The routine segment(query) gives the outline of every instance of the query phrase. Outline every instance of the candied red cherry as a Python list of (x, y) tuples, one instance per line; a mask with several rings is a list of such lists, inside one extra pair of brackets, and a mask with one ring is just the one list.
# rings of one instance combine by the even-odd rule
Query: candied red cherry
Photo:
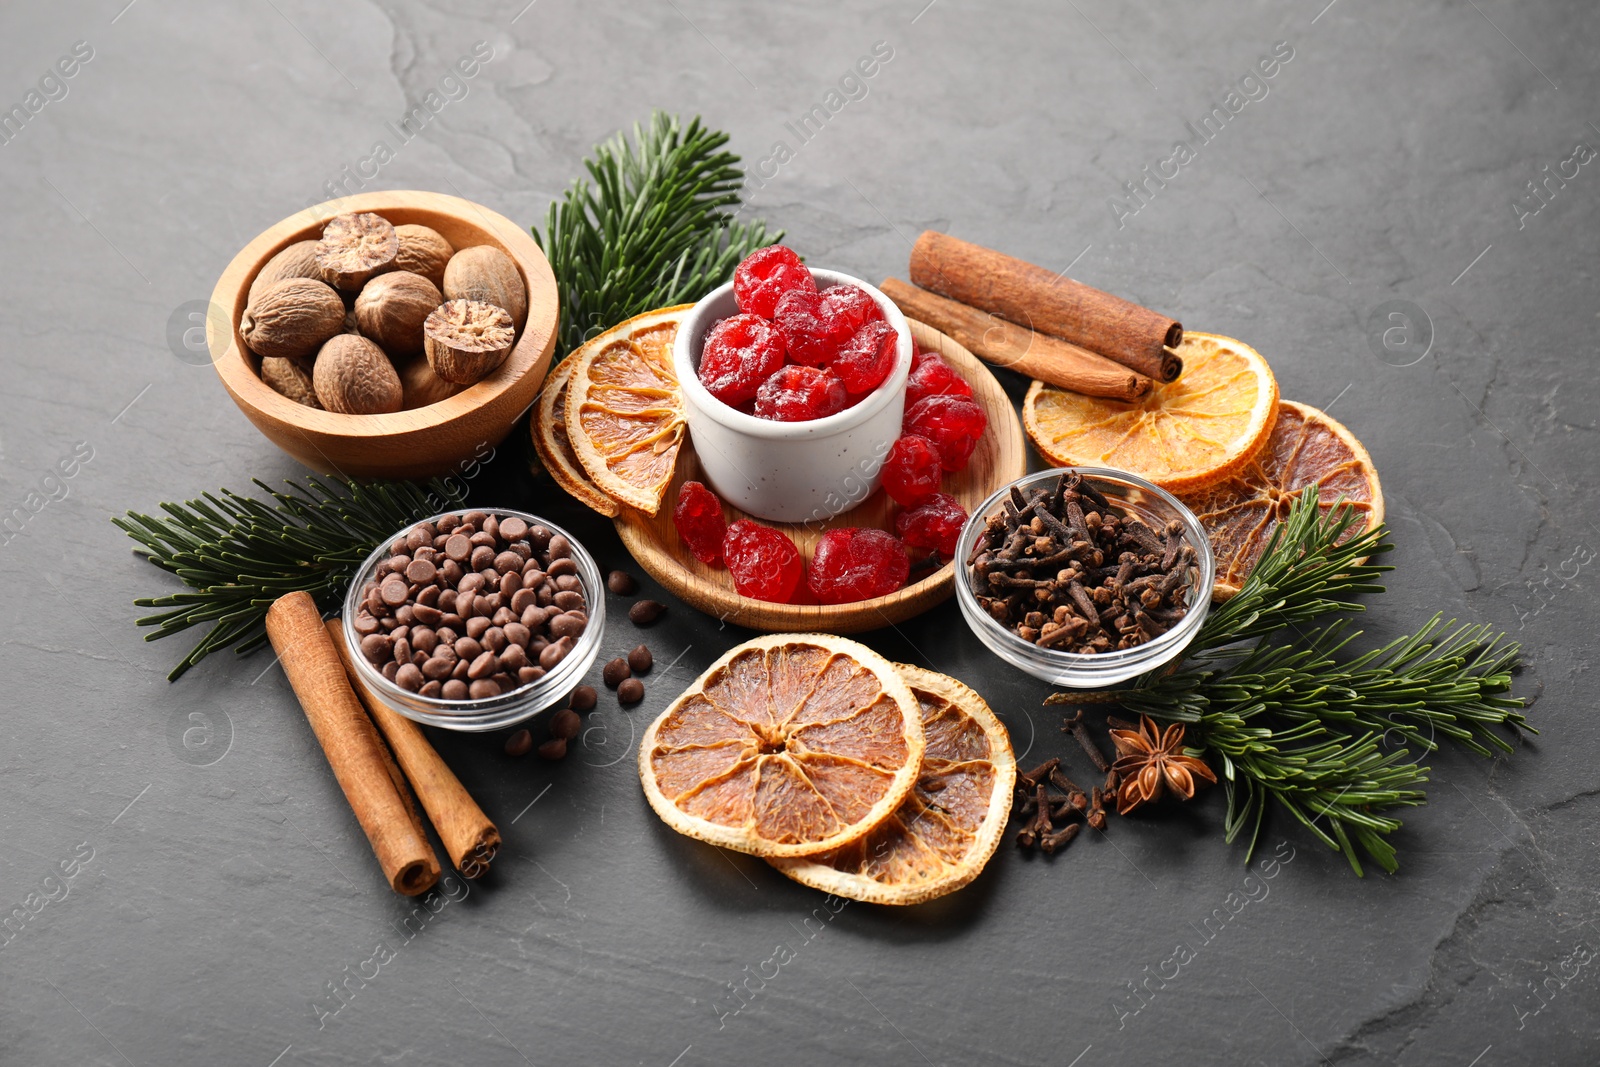
[(880, 307), (864, 289), (851, 284), (837, 284), (822, 291), (822, 314), (837, 324), (839, 329), (852, 335), (870, 322), (883, 320), (884, 316)]
[(778, 330), (766, 320), (750, 314), (738, 314), (719, 321), (707, 334), (698, 372), (699, 380), (719, 401), (735, 407), (754, 399), (761, 384), (784, 364), (784, 342)]
[(848, 393), (859, 396), (871, 392), (888, 378), (894, 366), (898, 351), (898, 333), (884, 321), (872, 321), (863, 326), (840, 350), (830, 367), (843, 383)]
[(771, 245), (757, 250), (745, 258), (735, 270), (734, 291), (740, 311), (768, 319), (772, 318), (780, 298), (787, 292), (798, 290), (816, 293), (815, 283), (809, 270), (805, 268), (797, 254), (785, 246)]
[(908, 379), (906, 401), (908, 407), (928, 396), (941, 395), (972, 396), (973, 391), (969, 383), (957, 372), (936, 355), (931, 353), (915, 364)]
[(937, 447), (944, 471), (959, 471), (966, 467), (987, 425), (987, 418), (981, 407), (967, 396), (936, 395), (923, 398), (906, 409), (903, 422), (903, 433), (925, 437)]
[(939, 489), (943, 472), (938, 450), (928, 439), (914, 435), (904, 435), (898, 439), (890, 449), (880, 473), (882, 485), (889, 496), (904, 507), (914, 505)]
[(915, 547), (935, 550), (948, 559), (954, 556), (960, 534), (968, 518), (968, 513), (955, 497), (945, 493), (934, 493), (913, 507), (901, 512), (895, 519), (896, 530), (907, 545)]
[(909, 560), (899, 539), (881, 529), (848, 527), (830, 530), (817, 542), (808, 576), (811, 592), (824, 604), (846, 603), (887, 595), (903, 587), (910, 572)]
[(723, 542), (722, 552), (734, 581), (735, 589), (740, 595), (769, 602), (784, 603), (789, 601), (801, 579), (804, 567), (800, 554), (791, 540), (781, 532), (748, 519), (741, 519), (728, 526)]
[(842, 382), (830, 372), (810, 366), (788, 365), (771, 375), (758, 391), (754, 413), (757, 417), (778, 421), (793, 422), (819, 419), (843, 410), (847, 401), (847, 393)]
[(821, 296), (817, 292), (797, 291), (786, 292), (778, 303), (772, 320), (783, 339), (787, 357), (791, 362), (817, 367), (828, 365), (851, 336), (849, 332), (842, 332), (837, 322), (824, 316)]
[(673, 513), (674, 524), (680, 537), (697, 560), (706, 565), (713, 565), (721, 561), (724, 539), (727, 528), (720, 499), (699, 481), (686, 481), (681, 488)]

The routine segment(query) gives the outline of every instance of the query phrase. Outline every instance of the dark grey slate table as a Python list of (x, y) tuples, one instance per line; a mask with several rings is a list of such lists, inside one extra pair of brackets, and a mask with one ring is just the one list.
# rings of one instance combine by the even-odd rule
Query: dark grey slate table
[[(103, 2), (9, 5), (0, 18), (0, 103), (22, 105), (2, 143), (0, 511), (16, 517), (2, 539), (5, 715), (0, 730), (0, 910), (16, 916), (0, 947), (0, 1061), (10, 1064), (632, 1063), (1405, 1064), (1588, 1064), (1599, 1044), (1596, 683), (1596, 243), (1600, 198), (1596, 9), (1577, 0), (1142, 4), (929, 2), (760, 6), (717, 1), (348, 4)], [(707, 116), (761, 174), (751, 202), (812, 259), (872, 278), (903, 271), (911, 238), (930, 226), (1001, 248), (1252, 343), (1272, 360), (1286, 396), (1330, 408), (1363, 438), (1381, 469), (1397, 548), (1390, 592), (1363, 623), (1377, 637), (1416, 626), (1434, 611), (1501, 624), (1526, 643), (1539, 738), (1505, 761), (1439, 756), (1427, 807), (1406, 816), (1400, 875), (1354, 879), (1342, 860), (1279, 821), (1268, 830), (1271, 879), (1220, 842), (1221, 795), (1165, 817), (1122, 821), (1049, 863), (1005, 847), (977, 884), (938, 905), (899, 912), (852, 904), (837, 913), (759, 863), (668, 832), (643, 804), (631, 760), (642, 724), (739, 634), (679, 606), (649, 637), (662, 664), (636, 711), (604, 702), (576, 755), (557, 766), (503, 756), (497, 738), (433, 736), (507, 836), (505, 854), (486, 883), (439, 897), (425, 924), (387, 889), (282, 676), (265, 656), (211, 661), (175, 686), (163, 679), (179, 645), (139, 643), (132, 598), (167, 587), (107, 521), (114, 512), (298, 471), (242, 418), (183, 339), (184, 313), (246, 240), (340, 181), (458, 193), (531, 224), (594, 144), (655, 106)], [(946, 607), (867, 639), (886, 654), (959, 674), (987, 695), (1032, 757), (1064, 750), (1042, 685), (1000, 668)], [(623, 559), (614, 534), (526, 474), (524, 447), (512, 441), (473, 488), (479, 499), (530, 505), (576, 527), (606, 562)], [(388, 127), (433, 91), (440, 112), (406, 144)], [(470, 82), (444, 80), (479, 40), (493, 57)], [(329, 985), (372, 970), (335, 1015)], [(881, 60), (870, 79), (851, 73), (876, 47)], [(1171, 978), (1176, 944), (1195, 953)]]

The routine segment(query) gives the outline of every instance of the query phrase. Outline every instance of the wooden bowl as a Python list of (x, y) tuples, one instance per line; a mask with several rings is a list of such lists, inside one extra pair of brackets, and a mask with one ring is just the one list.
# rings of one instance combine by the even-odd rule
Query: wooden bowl
[[(894, 624), (920, 614), (954, 593), (954, 568), (951, 562), (889, 596), (838, 605), (775, 604), (738, 595), (725, 566), (708, 567), (695, 559), (678, 535), (670, 513), (682, 482), (701, 479), (701, 466), (691, 440), (682, 448), (666, 502), (654, 518), (632, 508), (623, 508), (614, 521), (622, 541), (642, 568), (672, 593), (699, 610), (736, 625), (768, 632), (803, 632), (856, 633)], [(986, 366), (956, 341), (919, 322), (908, 320), (915, 338), (924, 349), (936, 351), (967, 380), (990, 422), (965, 471), (945, 476), (942, 491), (954, 495), (970, 513), (998, 489), (1026, 474), (1026, 452), (1022, 427), (1010, 399)], [(893, 530), (897, 506), (880, 488), (857, 507), (826, 520), (803, 524), (765, 523), (788, 533), (808, 561), (816, 543), (828, 529), (855, 526)], [(748, 515), (726, 503), (723, 508), (729, 523)]]
[[(237, 405), (262, 433), (300, 462), (317, 471), (359, 478), (422, 478), (459, 471), (499, 443), (533, 401), (547, 371), (556, 338), (559, 314), (556, 281), (543, 253), (527, 230), (489, 209), (457, 197), (422, 191), (386, 191), (363, 193), (320, 204), (278, 222), (246, 245), (222, 273), (212, 295), (213, 314), (208, 315), (207, 337), (214, 368)], [(294, 242), (319, 238), (325, 223), (337, 214), (373, 211), (395, 225), (420, 224), (434, 228), (457, 249), (486, 244), (502, 249), (518, 267), (528, 293), (528, 316), (507, 360), (489, 376), (445, 400), (423, 407), (376, 415), (339, 414), (307, 407), (278, 394), (259, 378), (258, 363), (237, 333), (251, 283), (270, 257)]]

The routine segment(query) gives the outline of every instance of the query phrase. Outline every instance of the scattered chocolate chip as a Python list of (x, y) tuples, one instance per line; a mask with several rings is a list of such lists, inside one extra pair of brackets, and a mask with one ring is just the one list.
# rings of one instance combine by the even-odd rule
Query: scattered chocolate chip
[(641, 600), (631, 606), (628, 613), (630, 621), (636, 625), (645, 626), (654, 623), (666, 609), (666, 605), (652, 600)]
[(618, 656), (604, 665), (602, 674), (605, 685), (610, 688), (616, 689), (625, 680), (631, 677), (631, 669), (627, 660)]
[(541, 744), (538, 749), (540, 757), (547, 760), (561, 760), (567, 753), (567, 741), (560, 738), (553, 738)]
[(627, 659), (630, 668), (634, 674), (643, 674), (649, 672), (653, 665), (653, 656), (649, 648), (644, 644), (640, 644), (628, 654)]
[(569, 699), (570, 706), (573, 710), (581, 712), (593, 709), (597, 702), (597, 693), (593, 686), (581, 685), (574, 689)]
[(504, 748), (506, 754), (515, 757), (525, 756), (533, 748), (532, 736), (528, 729), (524, 728), (516, 731), (506, 740)]
[(618, 700), (624, 704), (635, 704), (642, 700), (645, 694), (645, 689), (643, 684), (639, 679), (630, 677), (622, 681), (617, 690)]
[(612, 570), (607, 577), (607, 589), (613, 594), (623, 596), (633, 595), (637, 590), (638, 584), (635, 578), (627, 572), (620, 570)]
[(581, 728), (581, 721), (577, 713), (570, 709), (562, 709), (553, 716), (550, 723), (550, 732), (552, 736), (566, 740), (576, 737)]

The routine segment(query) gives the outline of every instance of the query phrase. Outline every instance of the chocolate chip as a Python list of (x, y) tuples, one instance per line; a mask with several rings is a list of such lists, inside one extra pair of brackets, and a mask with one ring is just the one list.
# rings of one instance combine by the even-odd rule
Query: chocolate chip
[(581, 721), (577, 713), (569, 709), (564, 709), (553, 715), (550, 724), (550, 732), (553, 738), (570, 739), (577, 736), (581, 729)]
[(565, 536), (557, 534), (551, 537), (548, 543), (548, 555), (553, 559), (561, 559), (571, 556), (571, 543)]
[(541, 744), (537, 750), (540, 757), (547, 760), (559, 760), (565, 757), (567, 753), (567, 741), (560, 738), (553, 738)]
[(522, 558), (514, 552), (507, 550), (500, 552), (493, 557), (493, 565), (495, 569), (503, 574), (515, 573), (520, 575), (523, 564)]
[(405, 603), (409, 595), (409, 588), (404, 578), (392, 575), (382, 582), (379, 592), (383, 603), (388, 607), (393, 608)]
[(528, 684), (543, 677), (546, 672), (544, 668), (537, 666), (531, 665), (522, 667), (517, 672), (517, 677), (520, 684)]
[(486, 650), (473, 660), (468, 671), (468, 678), (474, 681), (485, 678), (499, 672), (499, 664), (497, 656), (494, 652)]
[(424, 678), (419, 668), (415, 665), (409, 662), (398, 668), (395, 679), (396, 684), (405, 689), (414, 692), (420, 689), (424, 682)]
[(470, 565), (474, 571), (481, 571), (490, 567), (493, 563), (495, 556), (494, 549), (489, 545), (481, 544), (473, 549), (470, 558)]
[(532, 736), (528, 729), (524, 728), (516, 731), (505, 741), (504, 750), (507, 755), (514, 757), (523, 757), (533, 748)]
[(356, 632), (363, 636), (375, 634), (379, 628), (378, 620), (370, 613), (363, 609), (357, 613), (353, 626)]
[(575, 638), (581, 635), (587, 625), (587, 617), (580, 612), (571, 612), (558, 615), (549, 620), (548, 627), (551, 635), (560, 638)]
[(442, 682), (441, 694), (444, 700), (466, 700), (469, 695), (469, 688), (464, 681), (453, 679)]
[(371, 633), (362, 639), (360, 645), (363, 654), (373, 665), (380, 665), (392, 658), (394, 640), (386, 634)]
[(468, 537), (458, 533), (451, 535), (446, 541), (444, 549), (446, 555), (449, 559), (458, 563), (469, 560), (473, 547)]
[(431, 680), (424, 683), (419, 691), (419, 695), (432, 699), (440, 699), (442, 696), (442, 683), (436, 680)]
[(597, 702), (597, 691), (590, 685), (580, 685), (574, 689), (569, 699), (569, 703), (572, 709), (582, 712), (593, 709)]
[(645, 644), (640, 644), (628, 654), (627, 659), (630, 668), (634, 674), (641, 674), (649, 672), (653, 665), (653, 656), (649, 648)]
[(507, 516), (499, 522), (499, 536), (508, 542), (521, 540), (528, 532), (527, 522), (519, 517), (513, 516)]
[(547, 646), (539, 654), (539, 665), (547, 670), (553, 669), (571, 650), (573, 643), (571, 639), (563, 637), (558, 641)]
[(474, 659), (483, 652), (482, 646), (474, 637), (466, 636), (457, 640), (454, 645), (454, 653), (460, 659), (470, 661)]
[(638, 584), (633, 575), (621, 570), (612, 570), (607, 577), (607, 589), (614, 594), (624, 596), (629, 596), (637, 592)]
[(638, 678), (627, 678), (618, 686), (617, 695), (620, 702), (624, 704), (635, 704), (642, 700), (645, 694), (644, 684)]
[(417, 585), (423, 585), (433, 582), (437, 575), (437, 570), (434, 564), (425, 560), (415, 559), (406, 567), (405, 576), (408, 581)]
[(577, 566), (575, 561), (569, 558), (554, 558), (546, 569), (546, 573), (553, 577), (568, 575), (576, 576)]
[(605, 664), (602, 674), (604, 683), (607, 687), (615, 689), (626, 679), (630, 678), (631, 670), (626, 659), (618, 657)]
[(478, 700), (491, 698), (500, 695), (501, 691), (500, 685), (490, 679), (479, 679), (471, 682), (468, 691), (471, 699)]
[(639, 626), (645, 626), (653, 623), (666, 611), (666, 605), (652, 600), (641, 600), (631, 606), (628, 613), (630, 621)]

